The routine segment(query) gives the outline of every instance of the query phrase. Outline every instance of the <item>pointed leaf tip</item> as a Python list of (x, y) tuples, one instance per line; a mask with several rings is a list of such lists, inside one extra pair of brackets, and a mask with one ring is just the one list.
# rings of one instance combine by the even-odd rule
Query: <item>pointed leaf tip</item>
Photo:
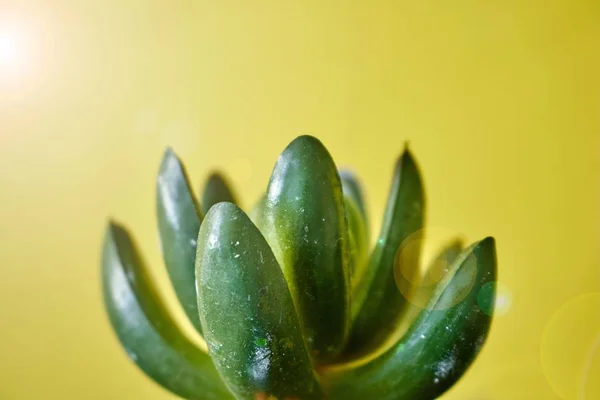
[(347, 351), (348, 355), (357, 356), (366, 354), (378, 347), (392, 334), (407, 307), (405, 295), (399, 290), (399, 286), (394, 278), (394, 268), (396, 257), (401, 263), (402, 277), (408, 285), (418, 272), (421, 242), (414, 234), (418, 235), (424, 226), (425, 196), (420, 170), (410, 151), (406, 150), (397, 160), (381, 228), (376, 245), (371, 255), (368, 267), (364, 277), (355, 290), (352, 307), (353, 326)]
[(496, 240), (494, 237), (490, 236), (488, 236), (480, 241), (480, 245), (482, 246), (495, 247), (496, 245)]
[(174, 150), (171, 146), (166, 146), (164, 150), (165, 157), (166, 155), (173, 156), (177, 157), (177, 156)]
[(107, 220), (105, 230), (105, 236), (108, 235), (112, 234), (113, 230), (114, 230), (119, 226), (120, 226), (119, 222), (115, 219), (111, 217)]
[(207, 179), (207, 183), (216, 182), (220, 184), (225, 182), (226, 180), (222, 172), (218, 171), (215, 170), (210, 173)]
[(410, 165), (414, 165), (416, 169), (417, 168), (416, 164), (416, 160), (408, 142), (406, 142), (405, 146), (397, 161), (399, 165), (403, 165), (405, 166)]
[(179, 157), (177, 155), (171, 147), (166, 147), (163, 154), (160, 166), (160, 171), (163, 172), (175, 167), (179, 167), (180, 161)]

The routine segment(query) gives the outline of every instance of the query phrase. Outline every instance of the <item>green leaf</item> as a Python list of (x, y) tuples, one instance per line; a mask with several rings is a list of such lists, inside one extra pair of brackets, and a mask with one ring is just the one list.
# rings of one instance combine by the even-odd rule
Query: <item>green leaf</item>
[(237, 204), (236, 199), (225, 178), (219, 172), (215, 172), (210, 175), (205, 184), (202, 196), (202, 202), (201, 204), (203, 213), (206, 214), (213, 205), (222, 202), (229, 202)]
[(427, 267), (424, 276), (418, 280), (418, 284), (412, 285), (416, 288), (409, 298), (410, 303), (406, 312), (401, 319), (397, 329), (392, 338), (399, 337), (405, 333), (412, 324), (418, 315), (427, 305), (434, 293), (444, 281), (444, 279), (451, 269), (454, 262), (461, 253), (464, 247), (461, 239), (454, 239), (446, 244), (436, 255)]
[[(384, 342), (397, 326), (399, 319), (406, 307), (407, 301), (397, 285), (394, 276), (394, 263), (398, 250), (403, 246), (408, 244), (409, 237), (422, 229), (424, 218), (425, 199), (419, 170), (410, 151), (406, 148), (397, 163), (379, 237), (364, 278), (360, 282), (354, 297), (352, 307), (353, 323), (348, 353), (361, 354), (372, 350)], [(408, 256), (399, 257), (402, 263), (399, 267), (402, 272), (401, 277), (411, 283), (418, 271), (420, 240), (414, 240), (407, 252)]]
[(197, 237), (202, 219), (202, 214), (190, 188), (190, 183), (182, 163), (171, 149), (166, 149), (157, 180), (157, 214), (162, 252), (169, 276), (179, 300), (186, 314), (198, 332), (202, 332), (198, 315), (194, 271)]
[(354, 200), (347, 195), (344, 195), (344, 202), (348, 228), (349, 232), (350, 264), (351, 282), (353, 287), (361, 280), (366, 270), (368, 254), (368, 241), (363, 217)]
[(267, 190), (267, 199), (264, 207), (261, 229), (272, 248), (282, 268), (300, 317), (304, 333), (313, 358), (321, 362), (333, 359), (344, 347), (349, 332), (349, 298), (350, 294), (349, 271), (349, 240), (344, 213), (343, 198), (338, 172), (330, 155), (320, 141), (311, 136), (301, 136), (293, 141), (280, 156), (274, 169)]
[(333, 400), (375, 399), (382, 400), (428, 400), (437, 398), (453, 385), (464, 373), (480, 351), (486, 339), (493, 317), (485, 312), (495, 299), (496, 261), (495, 243), (493, 238), (486, 238), (467, 249), (458, 257), (447, 275), (434, 294), (427, 308), (423, 310), (404, 337), (382, 355), (366, 361), (328, 370), (323, 373), (323, 378), (327, 383), (329, 398)]
[(346, 168), (339, 171), (343, 192), (344, 194), (352, 199), (358, 207), (362, 216), (365, 229), (365, 233), (367, 240), (367, 245), (370, 241), (370, 228), (369, 221), (365, 199), (363, 188), (358, 178), (352, 170)]
[(361, 184), (357, 176), (349, 169), (342, 169), (339, 173), (343, 190), (343, 193), (353, 199), (358, 207), (364, 219), (365, 225), (368, 226), (368, 216), (366, 208), (366, 204), (364, 198), (363, 189)]
[(208, 355), (193, 345), (178, 329), (160, 301), (147, 275), (145, 266), (131, 238), (123, 227), (110, 223), (105, 236), (102, 261), (102, 277), (104, 301), (111, 323), (128, 355), (146, 374), (166, 389), (184, 398), (192, 400), (223, 399), (234, 399), (222, 382)]
[(284, 277), (272, 251), (263, 236), (242, 210), (230, 203), (218, 203), (209, 211), (199, 233), (196, 267), (199, 309), (209, 351), (221, 375), (238, 399), (254, 399), (272, 396), (279, 398), (321, 399), (322, 395), (303, 339), (299, 321)]

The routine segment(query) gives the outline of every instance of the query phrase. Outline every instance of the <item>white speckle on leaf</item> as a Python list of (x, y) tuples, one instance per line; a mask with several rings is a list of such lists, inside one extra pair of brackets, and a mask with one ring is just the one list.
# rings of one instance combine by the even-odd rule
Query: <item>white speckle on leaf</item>
[(137, 354), (135, 354), (135, 353), (131, 351), (127, 351), (127, 354), (130, 359), (135, 362), (139, 359), (138, 358)]
[(485, 335), (482, 335), (478, 337), (475, 343), (475, 352), (477, 355), (481, 349), (482, 348), (486, 338)]
[(238, 254), (235, 254), (234, 257), (236, 259), (240, 257), (240, 256), (239, 252)]
[(211, 234), (209, 237), (208, 242), (208, 247), (211, 249), (213, 249), (217, 247), (218, 239), (216, 235), (215, 234)]
[(448, 356), (439, 361), (436, 367), (435, 376), (438, 378), (443, 379), (447, 377), (455, 367), (457, 360), (457, 355), (456, 350), (452, 350), (448, 355)]
[(207, 341), (207, 343), (209, 347), (212, 351), (217, 351), (222, 347), (222, 343), (212, 340), (211, 341)]
[[(265, 381), (268, 377), (270, 369), (271, 351), (268, 346), (257, 346), (254, 351), (253, 359), (251, 365), (249, 366), (250, 372), (254, 380), (259, 381)], [(271, 338), (267, 334), (266, 340), (267, 344), (271, 342)]]

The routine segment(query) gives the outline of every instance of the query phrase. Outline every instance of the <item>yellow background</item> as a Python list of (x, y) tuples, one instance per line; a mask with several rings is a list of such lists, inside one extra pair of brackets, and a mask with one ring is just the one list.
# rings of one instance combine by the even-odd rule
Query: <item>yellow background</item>
[(484, 353), (464, 378), (444, 399), (560, 399), (600, 399), (600, 302), (594, 293), (600, 292), (599, 230), (600, 178), (600, 2), (596, 1), (397, 0), (393, 1), (76, 1), (1, 1), (0, 22), (17, 21), (24, 37), (19, 68), (0, 68), (0, 399), (172, 399), (129, 363), (110, 329), (102, 307), (99, 288), (99, 247), (107, 217), (112, 216), (132, 227), (157, 278), (179, 316), (160, 256), (154, 211), (154, 181), (164, 146), (171, 144), (185, 162), (197, 188), (211, 167), (221, 168), (230, 175), (248, 207), (264, 188), (279, 151), (297, 134), (310, 133), (322, 139), (340, 165), (351, 165), (364, 178), (374, 229), (380, 220), (394, 160), (408, 139), (421, 165), (428, 195), (428, 224), (464, 234), (470, 241), (493, 234), (498, 240), (500, 278), (512, 295), (512, 306), (496, 320)]

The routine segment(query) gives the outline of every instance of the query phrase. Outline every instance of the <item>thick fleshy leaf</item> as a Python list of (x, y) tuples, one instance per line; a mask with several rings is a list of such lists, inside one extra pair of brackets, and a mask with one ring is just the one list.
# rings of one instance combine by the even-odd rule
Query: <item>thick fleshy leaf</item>
[(185, 312), (197, 331), (201, 333), (201, 328), (197, 310), (197, 303), (195, 287), (195, 276), (194, 271), (197, 237), (203, 215), (190, 188), (190, 183), (182, 163), (171, 149), (166, 149), (157, 180), (157, 216), (162, 252), (169, 276), (179, 300)]
[(357, 283), (361, 280), (365, 272), (368, 256), (368, 242), (364, 220), (354, 200), (347, 195), (344, 195), (344, 202), (348, 228), (349, 231), (350, 255), (349, 261), (351, 277), (351, 286), (355, 288)]
[(423, 310), (404, 337), (396, 344), (380, 356), (369, 360), (324, 371), (323, 378), (327, 383), (329, 398), (333, 400), (375, 399), (382, 400), (429, 400), (437, 398), (449, 388), (461, 377), (480, 351), (486, 339), (492, 320), (491, 310), (495, 300), (496, 260), (495, 242), (493, 238), (486, 238), (467, 249), (458, 257), (447, 275), (434, 294), (427, 308)]
[(381, 230), (376, 246), (370, 259), (364, 279), (360, 281), (353, 300), (352, 309), (353, 323), (348, 353), (361, 354), (371, 350), (383, 343), (396, 327), (399, 319), (406, 307), (407, 302), (402, 291), (398, 287), (394, 275), (395, 260), (398, 252), (402, 252), (402, 246), (406, 246), (407, 251), (402, 257), (398, 257), (402, 264), (397, 267), (403, 272), (399, 276), (411, 284), (418, 273), (419, 265), (420, 238), (409, 243), (411, 236), (422, 229), (424, 220), (425, 198), (420, 173), (411, 153), (406, 149), (396, 164), (395, 171)]
[(191, 343), (178, 329), (160, 301), (147, 275), (145, 266), (131, 238), (125, 229), (115, 224), (110, 224), (107, 230), (104, 242), (102, 264), (102, 277), (104, 300), (111, 323), (128, 355), (146, 374), (166, 389), (186, 399), (200, 400), (215, 399), (234, 399), (222, 382), (208, 355)]
[(294, 140), (284, 151), (279, 158), (271, 176), (263, 212), (261, 229), (272, 248), (282, 268), (300, 317), (304, 333), (313, 358), (320, 362), (330, 360), (339, 354), (347, 340), (349, 327), (349, 298), (350, 294), (349, 271), (349, 240), (344, 213), (343, 196), (338, 173), (332, 158), (321, 142), (311, 136), (301, 136)]
[(242, 210), (230, 203), (218, 203), (209, 211), (199, 233), (196, 267), (199, 307), (202, 323), (210, 354), (227, 385), (236, 395), (238, 399), (264, 399), (274, 397), (281, 399), (321, 399), (322, 395), (303, 339), (299, 320), (285, 279), (272, 251), (263, 236)]
[(461, 253), (464, 247), (461, 239), (454, 239), (446, 244), (436, 255), (427, 267), (422, 278), (418, 279), (418, 284), (415, 284), (416, 289), (411, 293), (409, 301), (410, 303), (406, 313), (403, 315), (398, 328), (390, 339), (393, 340), (400, 337), (407, 331), (421, 311), (426, 307), (433, 294), (444, 281), (445, 276), (449, 273), (454, 262)]
[(368, 234), (369, 222), (366, 206), (365, 199), (362, 186), (359, 180), (355, 174), (351, 170), (347, 169), (342, 169), (339, 173), (343, 189), (343, 193), (353, 199), (358, 207), (363, 217), (366, 228)]
[(225, 178), (219, 172), (214, 172), (209, 176), (203, 189), (201, 206), (204, 214), (206, 214), (213, 205), (222, 202), (229, 202), (237, 204), (236, 198)]

